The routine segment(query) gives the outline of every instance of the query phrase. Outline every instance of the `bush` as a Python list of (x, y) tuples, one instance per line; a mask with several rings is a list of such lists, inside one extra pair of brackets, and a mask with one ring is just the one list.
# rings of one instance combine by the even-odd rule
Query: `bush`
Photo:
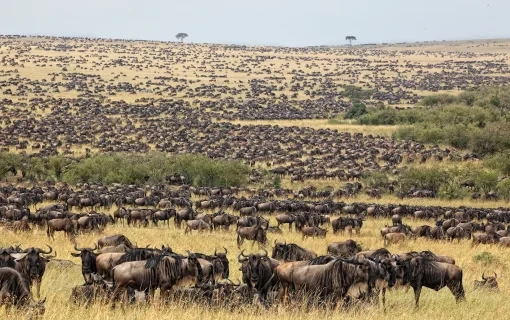
[(434, 191), (437, 194), (442, 185), (447, 183), (451, 179), (449, 171), (441, 167), (437, 167), (411, 166), (402, 171), (399, 177), (399, 184), (402, 192), (407, 193), (412, 190), (418, 189)]
[(484, 265), (485, 266), (499, 264), (500, 262), (498, 258), (494, 255), (489, 252), (484, 251), (484, 252), (481, 253), (476, 255), (472, 258), (475, 263), (480, 263)]
[(274, 177), (272, 181), (272, 187), (276, 189), (280, 189), (281, 187), (281, 177), (277, 175), (275, 176)]
[(346, 119), (356, 119), (367, 113), (367, 110), (365, 105), (361, 103), (355, 103), (346, 114), (344, 117)]
[(389, 183), (389, 180), (387, 175), (383, 172), (373, 172), (368, 174), (363, 177), (363, 184), (367, 186), (365, 187), (372, 188), (376, 188), (384, 190), (388, 187)]
[(469, 195), (469, 191), (466, 189), (461, 187), (459, 184), (455, 183), (450, 183), (446, 183), (441, 185), (439, 189), (438, 196), (443, 199), (451, 200), (456, 199), (462, 199)]
[(457, 97), (453, 95), (449, 94), (435, 94), (437, 95), (432, 95), (424, 97), (421, 101), (422, 106), (429, 106), (427, 107), (446, 105), (454, 103), (457, 101)]
[(4, 177), (9, 173), (12, 168), (17, 169), (21, 168), (21, 158), (19, 155), (5, 152), (6, 153), (0, 153), (0, 178)]
[(166, 176), (177, 174), (184, 176), (186, 183), (198, 186), (237, 186), (244, 185), (248, 180), (250, 170), (246, 165), (239, 161), (216, 160), (205, 156), (197, 155), (179, 155), (168, 157), (161, 153), (140, 154), (128, 154), (100, 155), (85, 159), (71, 167), (64, 175), (64, 180), (71, 183), (86, 182), (101, 182), (107, 184), (115, 183), (140, 184), (148, 182), (155, 183), (164, 183)]
[(497, 191), (506, 201), (510, 200), (510, 178), (506, 178), (498, 183), (496, 189), (497, 187)]
[(493, 155), (486, 158), (485, 162), (487, 166), (493, 169), (498, 170), (503, 174), (506, 175), (510, 175), (510, 151), (504, 151), (506, 152), (501, 152)]

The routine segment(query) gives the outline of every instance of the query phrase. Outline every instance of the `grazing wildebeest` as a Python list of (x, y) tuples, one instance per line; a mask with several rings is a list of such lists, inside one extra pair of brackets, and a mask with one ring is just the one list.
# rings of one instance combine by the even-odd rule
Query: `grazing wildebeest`
[(328, 231), (329, 230), (318, 227), (303, 227), (301, 230), (302, 235), (302, 239), (304, 239), (306, 237), (311, 237), (315, 238), (316, 236), (320, 238), (325, 238)]
[(126, 245), (129, 248), (133, 248), (133, 246), (130, 240), (125, 236), (121, 234), (117, 234), (119, 235), (105, 236), (103, 237), (98, 240), (98, 244), (99, 248), (102, 248), (108, 246), (116, 246), (122, 244)]
[(296, 244), (277, 243), (275, 239), (272, 255), (272, 258), (283, 262), (298, 261), (310, 260), (318, 256), (315, 252), (301, 247)]
[(388, 244), (397, 243), (405, 241), (406, 236), (402, 233), (388, 233), (384, 235), (384, 246), (386, 246)]
[(498, 285), (496, 272), (494, 272), (494, 276), (491, 276), (485, 277), (483, 272), (482, 277), (482, 281), (476, 280), (474, 280), (474, 289), (478, 289), (483, 288), (494, 290), (499, 290)]
[(43, 315), (45, 311), (44, 305), (45, 299), (41, 301), (35, 301), (30, 292), (30, 279), (25, 275), (11, 268), (3, 267), (0, 270), (0, 306), (5, 305), (7, 314), (12, 307), (19, 309), (25, 308), (28, 309), (27, 317), (30, 318)]
[(451, 242), (455, 239), (457, 239), (460, 243), (460, 239), (466, 238), (467, 239), (471, 239), (471, 234), (470, 230), (467, 230), (459, 226), (454, 226), (456, 227), (451, 227), (446, 230), (446, 235)]
[(408, 283), (413, 287), (414, 291), (416, 308), (418, 306), (422, 287), (426, 287), (438, 291), (446, 286), (450, 289), (456, 300), (458, 302), (465, 298), (465, 293), (462, 283), (463, 273), (461, 268), (455, 265), (446, 263), (438, 262), (421, 257), (417, 257), (402, 261), (397, 261), (397, 264), (404, 264), (404, 276), (403, 283), (404, 285)]
[(213, 227), (212, 224), (209, 224), (205, 222), (202, 220), (188, 220), (186, 223), (185, 234), (189, 233), (191, 234), (193, 229), (194, 230), (202, 231), (207, 230), (212, 231)]
[(82, 266), (82, 274), (86, 283), (91, 283), (91, 274), (97, 272), (96, 261), (97, 255), (93, 252), (98, 249), (97, 245), (94, 246), (94, 248), (79, 248), (74, 244), (74, 249), (80, 253), (71, 253), (72, 256), (81, 258)]
[(35, 286), (37, 294), (37, 297), (40, 297), (40, 289), (42, 278), (45, 272), (47, 262), (50, 262), (48, 257), (41, 256), (41, 254), (49, 254), (54, 250), (49, 246), (49, 251), (46, 252), (41, 249), (37, 248), (28, 248), (20, 252), (23, 253), (27, 253), (22, 257), (17, 259), (16, 270), (23, 274), (27, 275), (31, 282), (33, 286)]
[(75, 230), (75, 228), (71, 220), (67, 218), (62, 218), (64, 219), (52, 219), (48, 221), (47, 222), (47, 235), (49, 239), (53, 239), (54, 241), (54, 234), (56, 231), (60, 231), (64, 232), (64, 234), (74, 242)]
[(260, 220), (257, 225), (252, 227), (242, 227), (237, 230), (237, 244), (239, 248), (243, 243), (245, 239), (253, 241), (253, 246), (257, 241), (261, 245), (265, 245), (267, 242), (267, 236), (266, 232), (267, 226), (265, 230), (261, 225)]
[(343, 242), (334, 242), (328, 245), (327, 250), (328, 254), (330, 254), (336, 256), (340, 256), (346, 258), (350, 257), (356, 254), (357, 253), (362, 251), (362, 249), (360, 245), (353, 240), (350, 239)]

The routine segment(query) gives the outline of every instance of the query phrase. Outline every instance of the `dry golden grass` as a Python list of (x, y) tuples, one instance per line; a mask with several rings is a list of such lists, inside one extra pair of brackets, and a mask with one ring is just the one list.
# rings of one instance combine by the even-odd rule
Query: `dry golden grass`
[[(412, 291), (392, 290), (387, 297), (387, 312), (383, 313), (382, 308), (377, 306), (362, 306), (348, 310), (327, 311), (323, 310), (305, 310), (303, 306), (285, 307), (276, 305), (267, 310), (262, 310), (256, 307), (246, 307), (241, 310), (233, 312), (200, 305), (185, 306), (174, 303), (163, 305), (158, 301), (149, 306), (145, 305), (128, 306), (124, 313), (121, 308), (113, 309), (109, 306), (95, 305), (88, 309), (75, 306), (69, 302), (69, 295), (72, 287), (83, 283), (79, 264), (70, 270), (58, 271), (49, 266), (42, 283), (42, 295), (47, 297), (47, 310), (44, 319), (111, 319), (125, 317), (129, 319), (174, 319), (177, 315), (183, 319), (235, 319), (240, 318), (259, 319), (273, 317), (288, 319), (302, 319), (314, 317), (341, 319), (406, 319), (410, 317), (424, 319), (457, 319), (461, 318), (480, 319), (492, 318), (505, 319), (510, 311), (510, 306), (506, 301), (510, 291), (510, 279), (508, 275), (508, 249), (493, 245), (481, 245), (473, 248), (470, 241), (464, 240), (459, 243), (419, 239), (409, 241), (403, 244), (388, 246), (389, 251), (396, 253), (414, 250), (429, 250), (454, 257), (457, 263), (463, 270), (467, 301), (459, 305), (455, 304), (453, 295), (446, 288), (437, 293), (429, 289), (423, 289), (420, 308), (415, 311)], [(209, 253), (224, 246), (228, 249), (231, 269), (231, 279), (241, 279), (237, 257), (239, 251), (236, 246), (234, 231), (184, 235), (183, 230), (175, 230), (172, 223), (170, 228), (164, 226), (144, 228), (123, 227), (119, 225), (108, 227), (104, 234), (123, 233), (140, 246), (169, 244), (175, 251), (183, 253), (187, 250)], [(20, 243), (24, 246), (43, 246), (48, 242), (58, 253), (58, 258), (71, 260), (78, 264), (80, 260), (69, 255), (73, 250), (72, 244), (60, 234), (56, 234), (56, 241), (48, 241), (44, 230), (35, 230), (28, 233), (16, 234), (3, 230), (0, 247)], [(335, 235), (329, 232), (326, 239), (308, 239), (302, 240), (300, 234), (283, 229), (284, 235), (269, 235), (269, 244), (276, 239), (296, 243), (322, 254), (326, 254), (326, 247), (330, 242), (347, 240), (349, 235)], [(360, 235), (353, 234), (352, 238), (361, 243), (364, 248), (379, 248), (384, 246), (378, 231), (389, 221), (381, 219), (370, 219), (365, 222)], [(500, 282), (500, 292), (473, 291), (472, 280), (479, 279), (483, 271), (496, 271)], [(78, 236), (78, 246), (92, 246), (102, 234), (88, 234)], [(494, 263), (488, 265), (472, 260), (474, 256), (487, 251), (496, 258)], [(405, 222), (414, 226), (432, 222), (407, 220)], [(257, 246), (252, 248), (250, 243), (245, 243), (243, 247), (249, 252), (258, 250)], [(0, 309), (0, 318), (5, 317), (4, 311)]]
[(230, 121), (235, 124), (246, 125), (274, 125), (290, 127), (290, 126), (305, 127), (316, 129), (335, 129), (341, 132), (358, 133), (377, 135), (389, 137), (396, 131), (399, 126), (393, 125), (388, 125), (372, 126), (353, 124), (346, 123), (336, 124), (328, 123), (328, 119), (307, 119), (305, 120), (242, 120)]

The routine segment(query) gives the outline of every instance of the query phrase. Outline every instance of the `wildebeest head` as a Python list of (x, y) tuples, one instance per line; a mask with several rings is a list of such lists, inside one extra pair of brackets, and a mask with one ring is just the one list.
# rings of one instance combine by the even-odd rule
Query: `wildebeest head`
[(211, 262), (214, 264), (219, 263), (221, 263), (223, 272), (222, 273), (222, 278), (227, 279), (228, 279), (229, 275), (229, 262), (227, 256), (228, 250), (224, 247), (225, 252), (223, 254), (222, 252), (218, 253), (216, 249), (215, 250), (213, 258)]
[(96, 265), (96, 259), (97, 255), (93, 252), (98, 249), (98, 246), (95, 244), (94, 248), (78, 248), (75, 244), (74, 249), (81, 253), (71, 253), (72, 256), (77, 257), (81, 257), (82, 265), (82, 273), (86, 283), (91, 283), (91, 274), (97, 272)]
[(490, 289), (497, 290), (498, 288), (497, 275), (494, 271), (494, 276), (485, 276), (485, 273), (482, 274), (482, 280), (484, 281), (475, 281), (475, 288), (479, 288), (482, 287)]
[(286, 241), (283, 243), (278, 243), (275, 239), (274, 243), (274, 247), (272, 252), (272, 256), (271, 256), (273, 259), (282, 260), (284, 259), (286, 248)]
[(0, 267), (6, 267), (15, 268), (15, 259), (11, 256), (10, 251), (8, 248), (0, 248)]
[(391, 259), (386, 258), (376, 262), (378, 265), (379, 277), (388, 283), (388, 285), (390, 288), (394, 286), (396, 282), (396, 272), (395, 268), (392, 264), (392, 263)]
[(46, 252), (39, 248), (30, 248), (20, 251), (23, 253), (27, 253), (25, 257), (18, 260), (22, 263), (25, 273), (30, 276), (31, 279), (35, 279), (40, 280), (44, 272), (47, 259), (41, 256), (41, 254), (50, 254), (53, 250), (48, 244), (49, 251)]
[(188, 266), (193, 269), (194, 269), (197, 277), (197, 283), (201, 283), (203, 280), (203, 274), (201, 266), (199, 261), (197, 257), (194, 253), (192, 253), (189, 251), (187, 251), (188, 255), (187, 259), (188, 261)]

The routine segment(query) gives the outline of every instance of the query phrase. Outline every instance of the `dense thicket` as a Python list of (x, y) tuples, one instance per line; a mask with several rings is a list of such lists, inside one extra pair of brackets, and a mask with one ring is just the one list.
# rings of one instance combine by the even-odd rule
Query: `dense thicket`
[(164, 182), (167, 176), (177, 174), (185, 177), (185, 182), (198, 186), (237, 186), (244, 185), (248, 180), (250, 171), (249, 167), (239, 161), (219, 160), (200, 155), (193, 155), (189, 154), (169, 156), (161, 153), (96, 155), (89, 158), (75, 159), (56, 156), (47, 158), (27, 158), (17, 154), (3, 153), (0, 157), (0, 177), (6, 176), (13, 168), (17, 171), (21, 171), (26, 178), (34, 180), (41, 180), (48, 179), (73, 183), (93, 182), (106, 184), (117, 183), (139, 184), (148, 182), (153, 183), (159, 183)]

